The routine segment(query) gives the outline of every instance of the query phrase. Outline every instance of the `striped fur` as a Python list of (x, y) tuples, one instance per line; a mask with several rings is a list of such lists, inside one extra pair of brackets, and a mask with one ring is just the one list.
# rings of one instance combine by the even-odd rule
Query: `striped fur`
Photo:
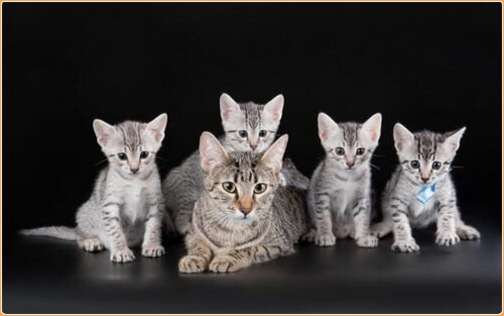
[[(99, 251), (106, 247), (111, 252), (110, 259), (115, 262), (130, 262), (136, 258), (130, 248), (142, 244), (142, 255), (148, 257), (156, 257), (164, 254), (164, 249), (161, 244), (161, 236), (162, 212), (165, 208), (161, 188), (161, 183), (155, 160), (155, 156), (161, 145), (167, 121), (167, 114), (163, 114), (149, 123), (142, 123), (129, 121), (113, 126), (99, 120), (94, 121), (93, 126), (99, 143), (109, 162), (108, 166), (101, 171), (97, 179), (90, 199), (81, 206), (77, 212), (76, 219), (77, 224), (76, 228), (57, 227), (46, 227), (20, 231), (26, 235), (39, 235), (70, 239), (76, 239), (79, 246), (86, 251)], [(122, 154), (126, 155), (127, 159), (119, 159)], [(147, 152), (146, 156), (141, 156), (141, 152)]]
[[(188, 254), (179, 261), (179, 271), (186, 273), (196, 273), (208, 270), (216, 273), (233, 272), (255, 263), (268, 261), (294, 253), (294, 245), (308, 228), (303, 191), (292, 187), (279, 186), (279, 174), (287, 140), (286, 136), (281, 137), (262, 155), (249, 152), (239, 152), (227, 153), (212, 134), (204, 132), (200, 140), (201, 163), (204, 173), (204, 191), (196, 203), (190, 232), (186, 237), (186, 246)], [(236, 191), (226, 191), (224, 185), (231, 182)], [(259, 185), (266, 185), (265, 191), (261, 193), (253, 191)]]
[[(394, 242), (391, 249), (400, 252), (411, 252), (418, 251), (419, 247), (412, 235), (411, 227), (424, 227), (434, 222), (437, 222), (436, 243), (440, 245), (449, 246), (456, 244), (462, 239), (470, 240), (479, 238), (480, 234), (475, 228), (465, 225), (461, 218), (456, 201), (456, 191), (450, 175), (450, 166), (455, 156), (465, 128), (452, 132), (441, 134), (428, 131), (422, 131), (413, 134), (402, 125), (398, 123), (394, 128), (394, 135), (395, 145), (400, 163), (387, 184), (382, 199), (383, 221), (372, 227), (372, 234), (381, 237), (393, 231), (394, 235)], [(434, 196), (424, 205), (417, 200), (418, 193), (423, 186), (432, 186), (436, 182), (437, 188)]]

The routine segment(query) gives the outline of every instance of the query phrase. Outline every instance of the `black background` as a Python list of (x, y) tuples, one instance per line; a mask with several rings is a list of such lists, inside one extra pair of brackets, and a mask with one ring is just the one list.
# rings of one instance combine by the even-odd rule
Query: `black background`
[(339, 122), (348, 120), (363, 121), (376, 112), (383, 113), (382, 135), (374, 163), (381, 169), (373, 171), (373, 187), (380, 193), (396, 163), (392, 137), (393, 123), (400, 122), (413, 131), (425, 128), (437, 131), (446, 131), (468, 126), (455, 162), (454, 175), (463, 217), (489, 227), (499, 234), (502, 222), (501, 93), (501, 3), (495, 3), (209, 3), (3, 3), (2, 31), (3, 49), (3, 240), (15, 240), (13, 232), (21, 228), (55, 224), (73, 225), (76, 208), (89, 197), (95, 176), (103, 164), (98, 164), (103, 158), (92, 130), (92, 119), (99, 118), (113, 124), (126, 119), (148, 121), (164, 111), (169, 115), (167, 134), (158, 161), (163, 176), (196, 149), (199, 136), (203, 130), (221, 134), (218, 98), (224, 91), (238, 101), (266, 102), (281, 92), (286, 99), (280, 132), (290, 134), (288, 155), (308, 177), (323, 156), (316, 129), (316, 114), (322, 110)]

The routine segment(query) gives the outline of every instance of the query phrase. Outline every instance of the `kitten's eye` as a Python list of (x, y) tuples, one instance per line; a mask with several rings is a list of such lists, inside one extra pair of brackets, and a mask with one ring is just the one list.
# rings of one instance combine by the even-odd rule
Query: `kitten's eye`
[(442, 165), (441, 162), (437, 161), (434, 161), (432, 165), (432, 168), (436, 170), (439, 170), (440, 169)]
[(146, 151), (142, 151), (140, 154), (140, 158), (143, 159), (147, 158), (149, 153)]
[(246, 130), (241, 130), (238, 132), (240, 137), (244, 138), (247, 137), (248, 134)]
[(224, 190), (229, 193), (234, 193), (236, 191), (236, 187), (234, 183), (230, 182), (224, 182), (222, 185)]
[(418, 160), (414, 160), (410, 162), (411, 167), (415, 169), (418, 169), (420, 166), (420, 162)]
[(344, 148), (340, 147), (337, 147), (335, 150), (336, 154), (340, 156), (345, 154), (345, 152)]
[(263, 183), (261, 183), (257, 184), (254, 188), (254, 193), (256, 194), (260, 194), (264, 192), (265, 192), (265, 191), (267, 187), (267, 185)]
[(265, 137), (267, 133), (267, 131), (265, 130), (260, 130), (259, 133), (259, 137)]
[(365, 153), (365, 149), (363, 148), (357, 148), (356, 153), (356, 155), (363, 155)]
[(118, 153), (117, 155), (119, 159), (125, 161), (123, 160), (127, 160), (127, 155), (124, 153)]

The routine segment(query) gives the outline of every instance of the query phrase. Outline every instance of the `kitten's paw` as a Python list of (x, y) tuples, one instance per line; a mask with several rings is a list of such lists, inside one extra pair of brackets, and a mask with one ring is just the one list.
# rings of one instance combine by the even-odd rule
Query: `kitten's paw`
[(240, 269), (240, 268), (239, 264), (237, 260), (230, 256), (216, 256), (212, 261), (209, 266), (209, 270), (215, 273), (221, 273), (234, 272)]
[(436, 233), (436, 242), (438, 245), (445, 246), (452, 246), (458, 243), (460, 240), (459, 236), (454, 232), (450, 231), (439, 231), (437, 232)]
[(370, 235), (366, 236), (356, 239), (356, 242), (357, 246), (365, 248), (373, 248), (378, 246), (378, 238), (375, 236)]
[(392, 246), (391, 248), (393, 251), (406, 253), (410, 253), (414, 252), (419, 251), (420, 248), (416, 242), (412, 237), (411, 239), (407, 240), (395, 241)]
[(190, 232), (191, 224), (192, 223), (188, 222), (186, 223), (177, 223), (176, 228), (177, 232), (182, 235), (186, 235)]
[(200, 273), (206, 270), (206, 260), (203, 258), (198, 256), (192, 255), (187, 255), (180, 260), (178, 266), (179, 272), (184, 273)]
[(110, 260), (113, 262), (123, 263), (132, 262), (135, 258), (135, 257), (132, 251), (128, 248), (124, 248), (122, 249), (112, 250), (111, 253)]
[(315, 244), (318, 246), (325, 247), (334, 246), (336, 243), (336, 238), (333, 233), (317, 233), (314, 239)]
[(456, 232), (460, 239), (465, 240), (475, 240), (480, 238), (481, 236), (478, 230), (473, 227), (465, 225), (464, 225), (457, 227)]
[(300, 238), (304, 241), (313, 242), (314, 242), (316, 234), (316, 230), (312, 228), (313, 229), (311, 229)]
[(379, 238), (381, 238), (385, 236), (391, 232), (392, 231), (392, 227), (388, 224), (381, 222), (383, 223), (378, 223), (371, 226), (370, 229), (370, 235), (375, 236)]
[(142, 256), (147, 257), (153, 257), (151, 258), (163, 256), (165, 254), (165, 250), (163, 246), (158, 244), (150, 244), (142, 246)]
[(97, 252), (103, 250), (104, 246), (102, 242), (97, 238), (90, 238), (80, 241), (78, 241), (79, 247), (88, 252)]

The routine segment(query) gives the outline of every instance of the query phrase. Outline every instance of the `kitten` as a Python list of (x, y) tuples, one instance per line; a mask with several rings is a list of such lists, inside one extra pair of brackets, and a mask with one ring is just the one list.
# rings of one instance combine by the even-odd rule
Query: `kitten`
[(114, 262), (130, 262), (136, 258), (130, 248), (142, 244), (142, 255), (148, 257), (157, 257), (163, 255), (165, 251), (161, 243), (161, 228), (164, 205), (159, 174), (155, 161), (156, 155), (161, 146), (167, 121), (167, 114), (162, 114), (149, 123), (142, 123), (129, 121), (113, 126), (97, 119), (93, 123), (93, 128), (99, 144), (109, 163), (107, 167), (100, 172), (90, 199), (81, 206), (77, 212), (76, 219), (77, 224), (76, 228), (60, 227), (45, 227), (26, 230), (22, 230), (21, 234), (30, 235), (51, 236), (65, 239), (76, 240), (79, 247), (89, 252), (101, 250), (105, 247), (111, 251), (110, 260)]
[(402, 125), (397, 123), (394, 128), (393, 134), (396, 148), (400, 163), (386, 186), (382, 199), (383, 222), (372, 226), (372, 233), (380, 238), (393, 230), (394, 238), (392, 250), (402, 252), (411, 252), (418, 251), (419, 247), (412, 236), (411, 227), (424, 227), (435, 221), (437, 222), (436, 243), (440, 245), (449, 246), (456, 244), (462, 239), (471, 240), (480, 238), (480, 234), (475, 228), (465, 225), (461, 218), (457, 205), (455, 188), (450, 176), (450, 166), (455, 156), (465, 129), (464, 127), (456, 131), (440, 134), (427, 131), (412, 133)]
[(379, 239), (369, 234), (369, 230), (371, 210), (371, 173), (370, 162), (373, 153), (378, 144), (381, 130), (381, 114), (375, 114), (362, 124), (352, 122), (336, 124), (327, 114), (320, 113), (318, 117), (318, 130), (321, 143), (326, 153), (325, 159), (318, 165), (311, 179), (307, 199), (309, 213), (314, 227), (304, 238), (310, 241), (314, 241), (317, 246), (334, 246), (337, 238), (344, 238), (349, 236), (355, 239), (357, 245), (361, 247), (376, 247)]
[[(248, 151), (256, 153), (262, 153), (269, 147), (274, 140), (281, 120), (284, 102), (284, 97), (280, 94), (264, 105), (251, 102), (238, 104), (228, 95), (224, 93), (220, 98), (220, 112), (225, 135), (220, 138), (226, 151)], [(163, 190), (167, 206), (168, 213), (174, 221), (176, 229), (180, 234), (186, 234), (189, 230), (194, 204), (200, 196), (204, 188), (201, 168), (199, 164), (199, 154), (197, 150), (178, 167), (172, 169), (163, 183)], [(288, 162), (282, 171), (281, 184), (286, 185), (292, 185), (307, 188), (309, 180), (297, 170), (292, 162)]]
[(191, 229), (186, 238), (187, 255), (179, 261), (179, 272), (195, 273), (207, 270), (218, 273), (233, 272), (255, 263), (264, 262), (294, 253), (294, 245), (308, 228), (307, 217), (305, 210), (303, 190), (292, 187), (279, 186), (279, 176), (288, 139), (287, 135), (280, 137), (263, 155), (250, 152), (228, 152), (211, 133), (205, 132), (200, 137), (200, 162), (204, 176), (204, 190), (195, 205)]

